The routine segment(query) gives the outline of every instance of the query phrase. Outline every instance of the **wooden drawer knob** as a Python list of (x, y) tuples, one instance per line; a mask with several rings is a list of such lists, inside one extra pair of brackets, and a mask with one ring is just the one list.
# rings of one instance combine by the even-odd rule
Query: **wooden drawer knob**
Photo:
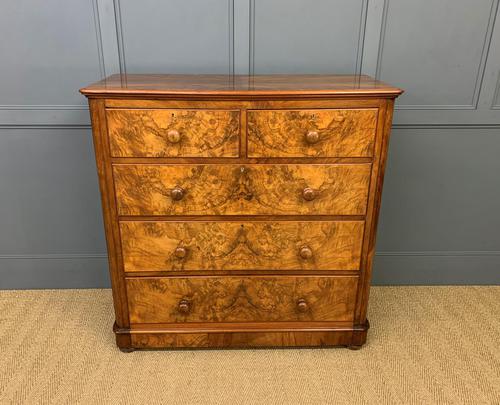
[(302, 193), (303, 198), (307, 201), (311, 201), (315, 199), (316, 195), (316, 193), (312, 188), (308, 187), (304, 188), (304, 189)]
[(174, 252), (175, 255), (178, 259), (182, 259), (186, 257), (187, 253), (187, 249), (183, 247), (177, 247)]
[(179, 301), (178, 306), (178, 311), (183, 314), (186, 314), (190, 312), (191, 306), (189, 301), (185, 299), (183, 299)]
[(171, 198), (176, 201), (177, 201), (181, 200), (184, 196), (185, 192), (184, 191), (181, 187), (177, 186), (171, 190)]
[(314, 144), (318, 142), (320, 137), (318, 132), (316, 131), (310, 131), (306, 133), (305, 138), (306, 143), (310, 144)]
[(303, 313), (308, 311), (309, 307), (305, 299), (299, 299), (297, 302), (296, 307), (298, 312)]
[(172, 129), (167, 132), (167, 138), (169, 142), (174, 143), (179, 143), (180, 141), (181, 136), (179, 132), (180, 131), (174, 130), (176, 129)]
[(312, 258), (313, 254), (313, 253), (312, 249), (308, 246), (302, 246), (299, 251), (299, 254), (302, 259), (307, 260)]

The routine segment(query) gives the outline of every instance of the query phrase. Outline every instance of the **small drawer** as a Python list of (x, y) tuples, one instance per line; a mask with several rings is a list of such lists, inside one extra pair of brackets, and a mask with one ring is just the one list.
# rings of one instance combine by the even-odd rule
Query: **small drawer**
[(307, 321), (353, 321), (358, 276), (327, 276), (323, 277), (291, 276), (278, 277), (274, 276), (235, 277), (225, 276), (192, 278), (183, 277), (163, 278), (126, 278), (130, 321), (132, 324), (147, 323), (231, 322), (274, 322)]
[(126, 221), (120, 223), (123, 258), (125, 271), (138, 272), (143, 271), (230, 270), (359, 270), (364, 225), (364, 221), (322, 221), (300, 222), (290, 221), (220, 222)]
[(367, 203), (371, 164), (363, 164), (265, 165), (189, 165), (152, 165), (114, 164), (113, 170), (119, 215), (365, 215)]
[(251, 110), (247, 112), (248, 140), (248, 157), (372, 157), (374, 152), (374, 143), (376, 131), (378, 109), (373, 108), (365, 109), (328, 109), (306, 110)]
[(108, 109), (106, 113), (111, 153), (112, 157), (238, 157), (239, 151), (240, 117), (240, 111), (210, 110), (152, 109)]

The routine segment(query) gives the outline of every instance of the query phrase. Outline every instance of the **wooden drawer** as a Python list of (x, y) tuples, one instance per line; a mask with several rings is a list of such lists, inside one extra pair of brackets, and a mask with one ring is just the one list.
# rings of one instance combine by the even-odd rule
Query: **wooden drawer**
[(307, 110), (255, 110), (247, 112), (248, 138), (248, 157), (373, 157), (378, 109), (371, 109), (329, 109)]
[(231, 111), (217, 110), (142, 109), (107, 109), (107, 118), (111, 153), (112, 157), (237, 157), (239, 153), (240, 110)]
[(371, 165), (367, 164), (255, 165), (250, 166), (234, 165), (150, 165), (116, 164), (113, 168), (119, 215), (258, 215), (263, 214), (286, 215), (294, 214), (325, 215), (365, 215), (366, 209)]
[(189, 278), (185, 277), (165, 278), (130, 278), (126, 280), (130, 320), (131, 324), (146, 323), (226, 322), (274, 322), (297, 321), (353, 321), (358, 276), (329, 276), (325, 277), (291, 276), (281, 277), (271, 276), (253, 277), (205, 277)]
[(301, 222), (290, 221), (274, 222), (177, 222), (127, 221), (120, 223), (123, 256), (125, 271), (169, 271), (192, 270), (351, 270), (359, 270), (361, 249), (365, 221), (323, 221)]

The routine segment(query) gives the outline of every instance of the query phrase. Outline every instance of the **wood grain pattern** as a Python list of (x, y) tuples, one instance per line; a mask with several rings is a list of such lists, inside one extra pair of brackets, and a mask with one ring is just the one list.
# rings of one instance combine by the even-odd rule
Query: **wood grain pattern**
[[(130, 278), (126, 280), (131, 324), (142, 323), (233, 322), (335, 321), (353, 321), (355, 301), (353, 299), (357, 286), (358, 276), (303, 277), (287, 276), (278, 277), (268, 276), (250, 277)], [(189, 310), (183, 312), (178, 308), (182, 299), (188, 302)], [(305, 300), (307, 309), (303, 310), (297, 306), (300, 300)]]
[[(119, 215), (247, 215), (270, 214), (279, 215), (294, 214), (337, 215), (365, 215), (371, 164), (307, 165), (157, 165), (132, 165), (120, 164), (113, 167)], [(181, 200), (172, 200), (171, 193), (176, 186), (185, 191)], [(314, 199), (308, 202), (302, 194), (307, 187), (314, 191)]]
[(160, 109), (141, 110), (137, 109), (107, 109), (108, 128), (110, 141), (111, 155), (117, 157), (237, 157), (239, 152), (240, 111), (210, 110)]
[[(377, 109), (321, 109), (319, 110), (255, 110), (247, 112), (248, 138), (248, 157), (369, 157), (373, 156), (373, 150), (377, 120)], [(311, 134), (315, 135), (315, 139), (307, 138)]]
[(122, 343), (120, 337), (127, 337), (131, 340), (129, 345), (121, 348), (128, 352), (135, 349), (150, 348), (203, 348), (238, 348), (253, 347), (257, 348), (276, 347), (323, 347), (344, 346), (358, 348), (365, 343), (369, 324), (356, 325), (351, 322), (279, 322), (275, 323), (256, 324), (246, 323), (199, 324), (191, 323), (165, 325), (161, 324), (136, 324), (129, 328), (114, 328), (117, 338), (117, 342)]
[(126, 352), (135, 348), (319, 346), (346, 345), (357, 349), (365, 343), (368, 326), (366, 314), (384, 170), (394, 99), (403, 91), (366, 76), (304, 75), (243, 76), (211, 75), (115, 75), (80, 91), (89, 97), (98, 172), (100, 182), (116, 319), (115, 330), (117, 345)]
[(130, 97), (142, 97), (151, 98), (157, 96), (170, 96), (178, 98), (195, 96), (215, 99), (219, 97), (235, 97), (239, 98), (264, 96), (268, 98), (279, 97), (285, 97), (324, 96), (328, 97), (335, 96), (395, 97), (402, 93), (401, 89), (394, 87), (365, 75), (250, 75), (212, 75), (144, 74), (127, 74), (123, 75), (115, 74), (101, 81), (81, 89), (80, 92), (88, 96), (99, 97), (125, 96)]
[[(353, 332), (342, 330), (330, 330), (328, 331), (283, 331), (247, 332), (191, 333), (165, 333), (159, 332), (137, 333), (131, 334), (131, 340), (133, 348), (238, 348), (255, 347), (255, 348), (278, 347), (323, 347), (348, 346), (351, 344)], [(366, 341), (366, 331), (364, 334)]]
[(371, 183), (370, 187), (371, 191), (371, 196), (366, 218), (366, 230), (363, 244), (362, 267), (363, 267), (362, 282), (358, 287), (356, 314), (356, 320), (360, 323), (366, 322), (367, 317), (368, 301), (375, 250), (375, 246), (377, 227), (381, 203), (382, 192), (387, 156), (392, 120), (394, 104), (394, 100), (387, 100), (386, 105), (381, 111), (384, 117), (380, 119), (380, 129), (378, 133), (376, 149), (377, 157), (373, 164)]
[[(292, 98), (288, 97), (272, 98), (261, 97), (236, 99), (187, 98), (165, 97), (132, 98), (117, 97), (104, 99), (106, 108), (147, 109), (182, 109), (235, 110), (270, 110), (291, 109), (295, 110), (322, 109), (341, 109), (350, 108), (354, 109), (369, 108), (379, 108), (385, 104), (385, 98), (365, 97), (354, 97), (348, 98), (344, 97), (332, 98), (310, 98), (306, 97)], [(247, 127), (242, 124), (242, 128)]]
[[(122, 270), (123, 266), (120, 248), (119, 233), (116, 204), (112, 179), (112, 168), (109, 162), (108, 148), (106, 132), (104, 100), (89, 100), (89, 104), (92, 126), (92, 131), (93, 139), (102, 205), (102, 209), (105, 228), (110, 278), (111, 282), (114, 308), (116, 324), (121, 328), (129, 327), (129, 320), (125, 281), (122, 275)], [(130, 344), (130, 336), (125, 335), (117, 338), (120, 339), (120, 344), (126, 346)]]
[[(359, 266), (364, 227), (364, 221), (267, 222), (177, 222), (127, 221), (120, 224), (125, 271), (173, 271), (196, 270), (317, 270), (358, 270)], [(305, 249), (310, 249), (312, 256), (304, 259), (301, 255)]]

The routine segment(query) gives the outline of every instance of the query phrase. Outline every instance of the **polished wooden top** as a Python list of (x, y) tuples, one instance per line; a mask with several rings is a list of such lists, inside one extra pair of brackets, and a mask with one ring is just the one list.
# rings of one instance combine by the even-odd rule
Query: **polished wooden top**
[(113, 96), (245, 96), (269, 96), (274, 95), (291, 96), (295, 95), (306, 96), (327, 96), (331, 95), (350, 96), (372, 96), (395, 97), (402, 93), (401, 89), (389, 85), (365, 75), (255, 75), (251, 76), (243, 75), (185, 75), (163, 74), (130, 74), (124, 75), (116, 74), (80, 90), (86, 96), (102, 97)]

